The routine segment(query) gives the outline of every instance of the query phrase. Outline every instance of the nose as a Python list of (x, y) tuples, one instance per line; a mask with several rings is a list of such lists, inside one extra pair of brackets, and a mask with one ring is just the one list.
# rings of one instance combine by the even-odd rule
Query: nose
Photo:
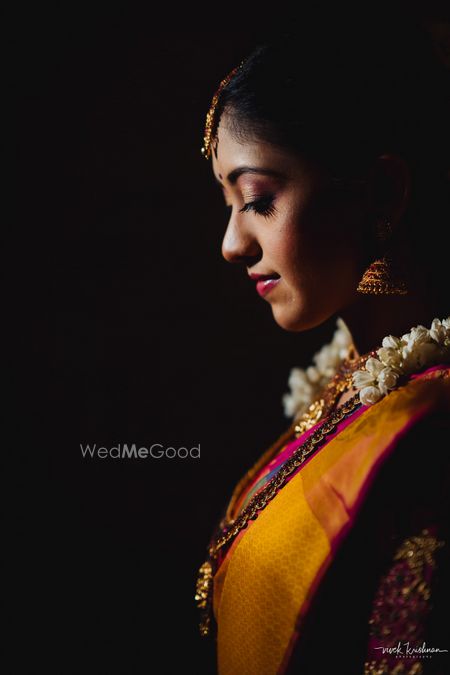
[(261, 255), (261, 248), (254, 234), (248, 228), (244, 227), (243, 223), (236, 218), (231, 217), (228, 224), (222, 243), (222, 255), (229, 263), (241, 263), (248, 264), (248, 260)]

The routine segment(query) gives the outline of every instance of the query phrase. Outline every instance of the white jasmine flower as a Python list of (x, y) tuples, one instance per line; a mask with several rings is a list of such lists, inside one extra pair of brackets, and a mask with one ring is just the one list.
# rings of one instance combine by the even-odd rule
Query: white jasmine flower
[(372, 375), (373, 379), (376, 379), (381, 371), (382, 371), (384, 366), (378, 359), (371, 357), (367, 359), (365, 365), (365, 369)]
[(414, 346), (404, 346), (401, 350), (400, 354), (401, 356), (401, 367), (403, 372), (412, 372), (417, 364), (417, 352), (414, 348)]
[(414, 347), (429, 341), (429, 332), (423, 325), (419, 325), (411, 329), (410, 333), (404, 336), (407, 348), (413, 349)]
[(347, 356), (349, 347), (352, 343), (351, 334), (342, 319), (337, 318), (337, 328), (330, 343), (323, 346), (321, 350), (314, 355), (313, 360), (314, 365), (309, 366), (306, 370), (298, 368), (292, 368), (287, 382), (292, 392), (284, 394), (282, 399), (285, 415), (296, 418), (305, 412), (311, 403), (319, 397), (321, 391), (334, 375), (343, 358)]
[(360, 399), (362, 404), (368, 406), (373, 404), (377, 402), (381, 398), (382, 394), (379, 388), (375, 386), (367, 386), (360, 390)]
[(318, 383), (321, 377), (321, 374), (317, 367), (313, 366), (309, 366), (306, 370), (306, 372), (307, 376), (312, 383)]
[(304, 386), (308, 384), (308, 378), (304, 370), (299, 368), (293, 368), (290, 373), (288, 383), (291, 389), (303, 388)]
[(432, 323), (429, 333), (431, 338), (439, 344), (444, 346), (448, 332), (444, 324), (437, 318), (435, 318)]
[(440, 352), (439, 345), (432, 341), (428, 342), (419, 342), (408, 347), (404, 347), (402, 351), (403, 367), (403, 371), (406, 373), (410, 373), (417, 369), (421, 368), (426, 365), (431, 363), (439, 357)]
[(367, 386), (374, 385), (375, 383), (375, 379), (372, 374), (364, 370), (358, 370), (352, 374), (352, 378), (353, 384), (356, 388), (360, 389)]
[(331, 345), (325, 345), (314, 357), (313, 359), (316, 364), (317, 369), (324, 375), (327, 377), (331, 377), (334, 373), (336, 365), (338, 361), (338, 356), (336, 352)]
[(377, 350), (377, 355), (384, 366), (394, 368), (398, 368), (401, 366), (402, 358), (400, 349), (396, 349), (392, 348), (383, 347)]
[(382, 343), (382, 347), (385, 349), (390, 349), (395, 350), (399, 348), (401, 344), (401, 340), (394, 336), (390, 335), (385, 337), (384, 336)]
[(340, 359), (345, 358), (348, 352), (348, 348), (352, 342), (352, 336), (347, 326), (341, 317), (339, 317), (336, 322), (338, 328), (335, 332), (333, 337), (332, 344), (338, 348)]
[(282, 398), (282, 402), (285, 416), (290, 417), (294, 417), (296, 411), (299, 407), (299, 403), (297, 399), (293, 396), (289, 394), (284, 394)]
[(386, 366), (379, 374), (377, 379), (379, 390), (384, 394), (396, 387), (399, 375), (392, 369)]

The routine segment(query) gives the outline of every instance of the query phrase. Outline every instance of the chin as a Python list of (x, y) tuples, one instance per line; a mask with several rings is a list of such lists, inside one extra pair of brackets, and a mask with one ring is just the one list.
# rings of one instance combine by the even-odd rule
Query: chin
[(309, 330), (318, 326), (324, 322), (327, 318), (316, 312), (309, 312), (299, 307), (292, 304), (288, 305), (274, 304), (272, 307), (273, 317), (277, 324), (283, 329), (290, 332), (301, 332)]
[(275, 322), (284, 330), (294, 332), (300, 332), (309, 328), (302, 313), (297, 311), (292, 311), (293, 307), (277, 307), (275, 305), (272, 309)]

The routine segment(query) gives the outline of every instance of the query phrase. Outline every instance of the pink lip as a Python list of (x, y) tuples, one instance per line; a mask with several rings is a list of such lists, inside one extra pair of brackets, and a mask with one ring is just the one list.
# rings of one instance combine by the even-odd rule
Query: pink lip
[(258, 293), (262, 296), (264, 296), (280, 281), (280, 277), (275, 274), (267, 274), (249, 273), (250, 278), (256, 281), (256, 289)]
[(256, 285), (256, 289), (260, 296), (265, 296), (271, 291), (273, 287), (277, 285), (281, 278), (268, 278), (270, 279), (261, 280), (257, 281)]

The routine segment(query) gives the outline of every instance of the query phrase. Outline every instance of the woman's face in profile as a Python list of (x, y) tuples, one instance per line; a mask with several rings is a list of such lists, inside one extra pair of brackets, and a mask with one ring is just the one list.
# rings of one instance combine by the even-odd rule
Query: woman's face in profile
[[(239, 142), (227, 128), (226, 115), (222, 115), (218, 129), (216, 142), (211, 153), (213, 170), (216, 180), (221, 184), (230, 215), (222, 245), (222, 254), (227, 261), (242, 263), (261, 297), (271, 305), (275, 321), (285, 330), (302, 331), (318, 325), (354, 300), (360, 275), (361, 240), (365, 213), (364, 200), (355, 191), (331, 181), (327, 173), (286, 150), (258, 140)], [(266, 277), (258, 282), (257, 275)]]

